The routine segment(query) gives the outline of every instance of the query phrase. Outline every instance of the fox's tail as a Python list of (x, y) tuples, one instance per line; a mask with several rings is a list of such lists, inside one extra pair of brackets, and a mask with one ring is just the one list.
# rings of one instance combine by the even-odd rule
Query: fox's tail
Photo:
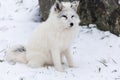
[(26, 48), (25, 47), (21, 45), (16, 45), (18, 46), (15, 46), (11, 48), (6, 51), (6, 59), (7, 61), (13, 63), (14, 65), (17, 61), (18, 62), (26, 64), (27, 63), (26, 54)]

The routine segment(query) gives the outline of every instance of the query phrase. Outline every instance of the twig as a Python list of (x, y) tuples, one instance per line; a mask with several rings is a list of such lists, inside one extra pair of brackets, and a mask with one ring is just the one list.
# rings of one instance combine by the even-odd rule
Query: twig
[(7, 49), (4, 49), (0, 51), (0, 53), (1, 53)]
[(98, 62), (102, 63), (105, 67), (108, 67), (107, 63), (106, 65), (106, 60), (104, 58), (103, 60)]

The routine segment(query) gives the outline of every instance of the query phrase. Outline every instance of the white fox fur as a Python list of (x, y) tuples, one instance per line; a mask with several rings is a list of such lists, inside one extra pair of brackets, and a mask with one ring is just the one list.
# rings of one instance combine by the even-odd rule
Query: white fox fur
[[(74, 3), (66, 2), (62, 3), (58, 1), (56, 1), (54, 5), (52, 7), (50, 11), (50, 14), (47, 20), (39, 25), (32, 34), (30, 39), (29, 39), (25, 49), (27, 50), (24, 52), (22, 52), (22, 50), (20, 55), (17, 51), (15, 53), (15, 47), (7, 51), (7, 55), (6, 57), (8, 61), (20, 62), (25, 63), (32, 67), (42, 67), (46, 64), (54, 65), (56, 69), (56, 70), (60, 71), (64, 71), (63, 67), (62, 66), (62, 59), (65, 55), (65, 57), (67, 61), (69, 66), (72, 67), (74, 66), (73, 63), (70, 52), (70, 49), (69, 51), (72, 42), (76, 34), (78, 26), (80, 21), (78, 16), (76, 12), (78, 6), (78, 2), (72, 2)], [(16, 49), (19, 47), (21, 46), (17, 46)], [(23, 53), (25, 54), (22, 54)]]

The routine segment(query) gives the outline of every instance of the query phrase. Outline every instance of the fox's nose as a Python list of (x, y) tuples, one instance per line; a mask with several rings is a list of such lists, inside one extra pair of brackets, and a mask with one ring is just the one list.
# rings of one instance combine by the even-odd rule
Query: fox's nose
[(70, 27), (71, 27), (75, 24), (72, 23), (70, 23)]

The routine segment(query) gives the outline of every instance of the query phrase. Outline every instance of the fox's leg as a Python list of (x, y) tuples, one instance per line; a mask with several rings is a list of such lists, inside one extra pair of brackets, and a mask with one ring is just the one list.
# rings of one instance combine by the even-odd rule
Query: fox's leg
[(74, 67), (74, 66), (71, 54), (70, 53), (69, 49), (68, 49), (64, 51), (65, 57), (68, 63), (69, 67)]
[(61, 55), (59, 50), (53, 50), (51, 51), (53, 63), (57, 71), (59, 71), (63, 72), (64, 71), (62, 66), (61, 59)]
[(64, 64), (64, 55), (65, 54), (61, 53), (61, 63)]

